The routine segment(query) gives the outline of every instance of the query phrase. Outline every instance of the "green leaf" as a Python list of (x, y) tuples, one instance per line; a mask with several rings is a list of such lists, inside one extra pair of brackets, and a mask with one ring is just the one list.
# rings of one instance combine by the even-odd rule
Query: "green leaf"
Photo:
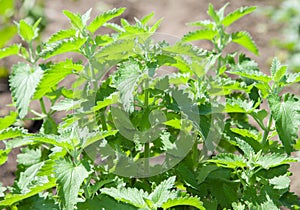
[(0, 133), (1, 131), (2, 130), (8, 128), (10, 126), (16, 121), (17, 117), (17, 113), (15, 112), (9, 112), (11, 113), (3, 118), (0, 118)]
[(92, 111), (97, 111), (101, 109), (117, 103), (119, 99), (119, 95), (120, 94), (114, 93), (104, 99), (103, 101), (97, 101), (97, 105), (92, 108)]
[(218, 14), (216, 12), (214, 8), (213, 4), (210, 3), (208, 8), (208, 12), (207, 12), (213, 20), (217, 23), (221, 22), (220, 21), (220, 18)]
[(271, 74), (273, 78), (274, 81), (277, 82), (278, 82), (284, 77), (287, 70), (287, 66), (281, 66), (280, 62), (279, 62), (278, 58), (275, 57), (272, 62), (271, 69)]
[(30, 209), (35, 210), (58, 210), (59, 208), (58, 204), (52, 196), (51, 194), (43, 193), (42, 195), (42, 193), (26, 199), (22, 201), (20, 205), (18, 205), (18, 210), (26, 210)]
[[(0, 48), (1, 48), (16, 35), (17, 31), (17, 27), (15, 26), (7, 25), (3, 27), (1, 27), (0, 32), (0, 38), (1, 36), (0, 43)], [(2, 7), (2, 4), (1, 5)]]
[(2, 140), (9, 139), (21, 136), (28, 133), (27, 132), (27, 131), (22, 128), (16, 127), (14, 128), (10, 127), (12, 128), (8, 128), (4, 130), (0, 131), (0, 141)]
[(100, 195), (96, 197), (95, 197), (92, 199), (88, 199), (84, 202), (82, 203), (78, 203), (78, 210), (94, 210), (98, 209), (105, 210), (137, 210), (137, 208), (131, 205), (121, 202), (119, 202), (112, 198), (106, 195)]
[(12, 72), (9, 79), (10, 84), (10, 88), (19, 113), (20, 118), (24, 118), (26, 115), (28, 111), (29, 104), (39, 82), (43, 75), (43, 70), (38, 66), (30, 66), (29, 64), (21, 63), (17, 63), (19, 64), (15, 64), (12, 68)]
[(253, 111), (259, 104), (260, 103), (256, 104), (255, 105), (253, 101), (243, 100), (240, 98), (234, 99), (236, 98), (230, 98), (226, 100), (226, 103), (224, 112), (229, 113), (249, 113)]
[(140, 21), (141, 23), (145, 25), (146, 24), (154, 17), (154, 12), (152, 12), (142, 18)]
[(91, 33), (93, 33), (106, 23), (108, 21), (116, 17), (121, 15), (126, 9), (127, 8), (117, 8), (119, 9), (114, 8), (114, 9), (107, 11), (99, 15), (91, 22), (87, 28)]
[(80, 107), (81, 103), (85, 101), (81, 100), (75, 100), (66, 98), (62, 100), (58, 102), (58, 103), (51, 107), (52, 110), (59, 111), (67, 111)]
[(290, 185), (291, 180), (287, 176), (283, 175), (284, 176), (275, 177), (269, 180), (269, 183), (274, 186), (274, 189), (288, 189)]
[(17, 202), (21, 201), (25, 199), (35, 195), (46, 190), (53, 188), (55, 185), (55, 179), (50, 179), (49, 182), (42, 185), (36, 186), (30, 189), (30, 191), (25, 194), (8, 194), (5, 198), (4, 200), (0, 201), (0, 206), (10, 206)]
[(86, 140), (82, 146), (82, 148), (85, 148), (94, 143), (109, 136), (115, 135), (115, 134), (119, 132), (116, 130), (112, 130), (108, 131), (103, 131), (99, 133), (98, 132), (91, 136), (86, 137)]
[(63, 10), (64, 15), (68, 17), (74, 29), (78, 29), (79, 30), (83, 29), (84, 25), (81, 15), (79, 14), (72, 13), (72, 12), (67, 10)]
[(293, 151), (293, 146), (298, 138), (298, 131), (300, 123), (300, 108), (299, 101), (293, 101), (287, 100), (289, 101), (271, 103), (271, 105), (272, 115), (275, 121), (276, 129), (280, 139), (282, 142), (286, 152), (289, 153)]
[(297, 162), (298, 160), (299, 159), (289, 157), (285, 154), (271, 153), (265, 154), (267, 155), (261, 155), (259, 152), (257, 155), (258, 157), (257, 162), (256, 160), (255, 164), (264, 168), (265, 169), (273, 168), (281, 165), (288, 164), (292, 162)]
[(44, 49), (42, 50), (41, 55), (44, 59), (48, 59), (54, 56), (68, 52), (79, 52), (79, 50), (84, 43), (86, 42), (87, 38), (69, 38), (71, 39), (67, 39), (60, 41), (56, 42), (46, 45)]
[(20, 164), (24, 164), (22, 165), (28, 166), (39, 163), (41, 158), (41, 150), (39, 149), (33, 149), (23, 148), (21, 149), (22, 153), (18, 154), (17, 157), (17, 162)]
[(176, 197), (176, 193), (170, 191), (171, 189), (174, 185), (176, 177), (174, 176), (172, 177), (171, 177), (166, 180), (165, 180), (158, 185), (149, 196), (149, 199), (154, 203), (156, 207), (160, 207), (169, 199), (173, 199)]
[(34, 28), (34, 27), (30, 25), (24, 20), (19, 20), (21, 21), (17, 24), (18, 28), (18, 32), (21, 38), (25, 41), (29, 43), (30, 42), (34, 39), (37, 38), (38, 34), (38, 30)]
[(20, 173), (18, 181), (16, 183), (22, 194), (27, 194), (25, 193), (30, 192), (30, 188), (31, 188), (34, 186), (40, 185), (48, 182), (48, 180), (46, 176), (37, 176), (38, 173), (41, 167), (43, 166), (44, 162), (39, 162), (26, 168), (26, 170)]
[(136, 61), (131, 60), (129, 61), (121, 64), (118, 69), (115, 75), (114, 79), (114, 83), (120, 93), (120, 100), (126, 112), (133, 112), (134, 106), (133, 108), (134, 96), (134, 92), (138, 85), (139, 80), (140, 80), (143, 75), (139, 65)]
[(14, 44), (14, 45), (1, 49), (0, 50), (0, 59), (13, 55), (17, 55), (18, 54), (20, 49), (20, 45), (18, 44)]
[[(0, 166), (4, 164), (7, 160), (8, 158), (8, 154), (9, 154), (11, 150), (9, 149), (4, 150), (0, 149)], [(0, 198), (1, 196), (1, 184), (0, 186)]]
[(272, 80), (271, 77), (259, 71), (253, 70), (249, 70), (246, 72), (242, 70), (237, 70), (239, 71), (230, 71), (231, 74), (239, 75), (240, 76), (251, 79), (258, 81), (260, 81), (264, 83), (268, 83)]
[(234, 42), (244, 47), (256, 55), (260, 54), (259, 53), (258, 49), (255, 43), (249, 33), (244, 31), (240, 31), (242, 32), (237, 32), (232, 34), (232, 42)]
[(81, 64), (76, 64), (72, 62), (73, 61), (68, 59), (68, 60), (53, 65), (48, 68), (44, 73), (44, 75), (41, 80), (34, 95), (34, 99), (38, 99), (42, 98), (45, 94), (51, 92), (53, 88), (55, 88), (57, 84), (61, 81), (68, 75), (73, 73), (73, 69), (76, 72), (80, 71), (84, 68)]
[(286, 82), (289, 84), (293, 84), (299, 82), (300, 82), (300, 72), (298, 73), (289, 74), (288, 73)]
[(51, 36), (47, 42), (47, 44), (48, 44), (66, 39), (73, 37), (76, 35), (76, 30), (74, 29), (68, 29), (66, 30), (61, 30)]
[(215, 23), (209, 20), (201, 20), (203, 21), (199, 21), (188, 23), (188, 25), (193, 26), (197, 26), (201, 27), (205, 29), (209, 29), (211, 30), (215, 27)]
[(202, 202), (201, 202), (199, 198), (195, 197), (178, 197), (180, 198), (170, 199), (162, 205), (163, 210), (164, 209), (168, 209), (177, 206), (191, 206), (201, 210), (205, 210), (205, 209)]
[(65, 136), (51, 135), (36, 134), (31, 136), (29, 136), (25, 138), (34, 142), (44, 143), (45, 144), (49, 144), (64, 148), (64, 149), (68, 150), (72, 150), (73, 148), (73, 146), (67, 142), (70, 139), (65, 139)]
[(222, 167), (235, 169), (236, 168), (242, 168), (247, 166), (247, 160), (242, 157), (242, 156), (234, 154), (228, 153), (223, 153), (218, 155), (211, 160), (208, 160), (208, 162), (211, 162), (216, 163), (216, 164), (221, 166)]
[(199, 40), (208, 40), (212, 41), (215, 36), (217, 35), (217, 31), (216, 30), (208, 29), (201, 29), (203, 30), (198, 30), (191, 32), (183, 36), (182, 41), (187, 42)]
[(82, 164), (75, 166), (71, 161), (67, 160), (59, 160), (56, 162), (55, 169), (55, 177), (57, 178), (58, 190), (58, 195), (59, 195), (62, 202), (61, 207), (64, 209), (71, 210), (75, 209), (75, 205), (77, 204), (78, 200), (78, 195), (80, 188), (80, 187), (84, 180), (88, 177), (89, 173), (88, 172)]
[(254, 12), (252, 11), (256, 10), (256, 8), (255, 6), (251, 7), (242, 7), (234, 11), (229, 14), (223, 19), (221, 23), (226, 27), (230, 26), (230, 25), (238, 20), (244, 16), (248, 14)]
[(114, 188), (103, 188), (100, 193), (108, 195), (117, 200), (120, 201), (127, 203), (139, 208), (145, 208), (147, 205), (144, 199), (148, 197), (148, 193), (143, 191), (142, 189), (140, 190), (139, 190), (135, 188), (122, 188), (118, 189)]

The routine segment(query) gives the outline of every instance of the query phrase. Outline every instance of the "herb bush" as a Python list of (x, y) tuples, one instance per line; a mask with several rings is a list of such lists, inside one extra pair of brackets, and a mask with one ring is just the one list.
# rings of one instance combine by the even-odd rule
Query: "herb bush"
[[(260, 71), (256, 62), (239, 51), (229, 52), (225, 48), (233, 43), (241, 45), (251, 53), (258, 55), (258, 50), (249, 33), (241, 30), (230, 34), (225, 30), (233, 23), (257, 8), (245, 6), (225, 15), (225, 6), (218, 11), (210, 4), (208, 10), (211, 20), (190, 23), (198, 29), (188, 33), (175, 43), (170, 43), (157, 33), (161, 20), (149, 25), (153, 14), (148, 15), (132, 24), (122, 18), (119, 25), (108, 21), (123, 14), (125, 8), (113, 9), (101, 14), (90, 22), (90, 10), (83, 15), (63, 11), (70, 20), (71, 27), (54, 33), (46, 42), (37, 43), (39, 21), (31, 25), (23, 20), (17, 22), (18, 33), (23, 42), (1, 49), (0, 58), (17, 55), (25, 60), (13, 65), (9, 81), (11, 92), (16, 110), (0, 120), (0, 139), (5, 145), (5, 149), (0, 150), (0, 163), (4, 165), (11, 150), (21, 148), (17, 158), (18, 166), (14, 185), (7, 187), (0, 186), (0, 207), (7, 209), (196, 209), (278, 209), (283, 206), (296, 210), (300, 204), (297, 196), (289, 190), (290, 184), (289, 163), (299, 161), (290, 154), (298, 148), (298, 127), (300, 123), (300, 109), (298, 96), (282, 92), (285, 87), (300, 81), (300, 74), (290, 74), (277, 58), (273, 60), (269, 75)], [(30, 133), (21, 126), (24, 119), (44, 120), (38, 133)], [(213, 50), (204, 50), (190, 43), (198, 40), (209, 40), (212, 44)], [(28, 106), (33, 99), (39, 101), (41, 110), (34, 110)], [(71, 77), (75, 80), (70, 87), (61, 85), (61, 81)], [(97, 32), (100, 27), (110, 28), (115, 32), (103, 34)], [(65, 116), (57, 121), (53, 116), (58, 112)], [(59, 60), (61, 56), (69, 59)]]

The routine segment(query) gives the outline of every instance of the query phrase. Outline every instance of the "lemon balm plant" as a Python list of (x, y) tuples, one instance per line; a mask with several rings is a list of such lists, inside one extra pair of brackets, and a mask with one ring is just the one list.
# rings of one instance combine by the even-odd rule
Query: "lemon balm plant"
[[(0, 50), (0, 58), (17, 55), (25, 60), (13, 65), (9, 83), (16, 111), (0, 119), (0, 139), (5, 145), (5, 149), (0, 150), (0, 163), (4, 164), (10, 151), (16, 148), (22, 148), (17, 158), (18, 168), (14, 185), (0, 188), (0, 208), (11, 209), (239, 209), (278, 209), (282, 206), (298, 209), (299, 202), (296, 195), (290, 192), (289, 163), (299, 160), (289, 155), (298, 148), (298, 127), (300, 123), (300, 109), (298, 96), (282, 93), (283, 88), (300, 81), (300, 74), (289, 74), (275, 57), (269, 75), (262, 73), (254, 60), (239, 52), (224, 52), (225, 46), (235, 43), (244, 47), (252, 53), (258, 54), (258, 50), (250, 35), (243, 31), (228, 33), (226, 28), (244, 16), (254, 11), (256, 7), (243, 7), (225, 15), (226, 6), (218, 10), (209, 4), (208, 13), (212, 20), (190, 23), (200, 29), (188, 33), (175, 43), (169, 43), (156, 33), (161, 20), (149, 25), (153, 14), (148, 15), (132, 24), (122, 18), (119, 25), (109, 21), (125, 12), (123, 8), (108, 10), (90, 21), (90, 10), (82, 15), (64, 11), (71, 24), (70, 28), (58, 31), (45, 42), (37, 43), (39, 21), (32, 25), (21, 19), (17, 25), (22, 44), (15, 44)], [(29, 118), (44, 120), (38, 133), (30, 133), (16, 123)], [(189, 43), (198, 40), (208, 40), (214, 46), (212, 50), (204, 50)], [(40, 110), (33, 110), (29, 105), (34, 99), (40, 102)], [(63, 86), (60, 82), (71, 77), (74, 82), (69, 86)], [(100, 27), (110, 28), (113, 32), (104, 34), (98, 33)], [(55, 119), (55, 112), (62, 112), (63, 118)], [(266, 110), (261, 107), (264, 101), (270, 107)], [(58, 60), (61, 55), (69, 59)]]

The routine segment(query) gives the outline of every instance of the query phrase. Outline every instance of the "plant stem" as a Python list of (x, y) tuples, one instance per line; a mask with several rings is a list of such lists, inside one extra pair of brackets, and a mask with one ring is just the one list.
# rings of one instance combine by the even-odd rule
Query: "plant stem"
[[(145, 144), (144, 151), (144, 159), (145, 157), (144, 161), (145, 173), (148, 174), (149, 172), (149, 165), (150, 149), (150, 142), (147, 141)], [(148, 100), (149, 94), (148, 90), (149, 86), (149, 82), (148, 77), (145, 81), (145, 92), (144, 105), (145, 109), (147, 109), (149, 104), (149, 98)]]
[(262, 141), (263, 150), (265, 151), (267, 149), (266, 147), (268, 144), (268, 136), (271, 128), (272, 122), (272, 114), (271, 114), (268, 121), (267, 127), (264, 131), (264, 133)]
[(41, 109), (43, 114), (47, 115), (47, 111), (46, 110), (43, 98), (40, 98), (39, 101), (40, 101)]
[(106, 118), (103, 110), (100, 114), (100, 118), (102, 127), (103, 130), (107, 130)]

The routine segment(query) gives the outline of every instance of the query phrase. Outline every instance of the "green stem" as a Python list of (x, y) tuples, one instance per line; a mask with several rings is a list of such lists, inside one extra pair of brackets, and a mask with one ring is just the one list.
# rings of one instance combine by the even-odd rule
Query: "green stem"
[(91, 81), (93, 85), (93, 88), (96, 92), (97, 90), (98, 84), (97, 83), (95, 71), (93, 66), (91, 62), (91, 60), (89, 60), (89, 68), (91, 72)]
[(104, 111), (100, 113), (100, 117), (102, 128), (103, 130), (107, 130), (107, 128), (106, 119)]
[(272, 114), (271, 114), (268, 121), (267, 127), (264, 131), (264, 133), (262, 141), (263, 148), (264, 152), (267, 148), (268, 142), (268, 136), (271, 129), (272, 121)]
[(43, 114), (47, 115), (47, 113), (45, 105), (43, 98), (39, 98), (41, 99), (38, 101), (40, 101), (41, 109)]
[[(150, 142), (146, 142), (144, 148), (144, 156), (145, 160), (144, 158), (145, 173), (148, 174), (149, 172), (149, 165), (150, 149)], [(149, 82), (148, 77), (145, 81), (145, 91), (144, 106), (146, 110), (149, 104), (149, 94), (148, 90), (149, 86)]]

